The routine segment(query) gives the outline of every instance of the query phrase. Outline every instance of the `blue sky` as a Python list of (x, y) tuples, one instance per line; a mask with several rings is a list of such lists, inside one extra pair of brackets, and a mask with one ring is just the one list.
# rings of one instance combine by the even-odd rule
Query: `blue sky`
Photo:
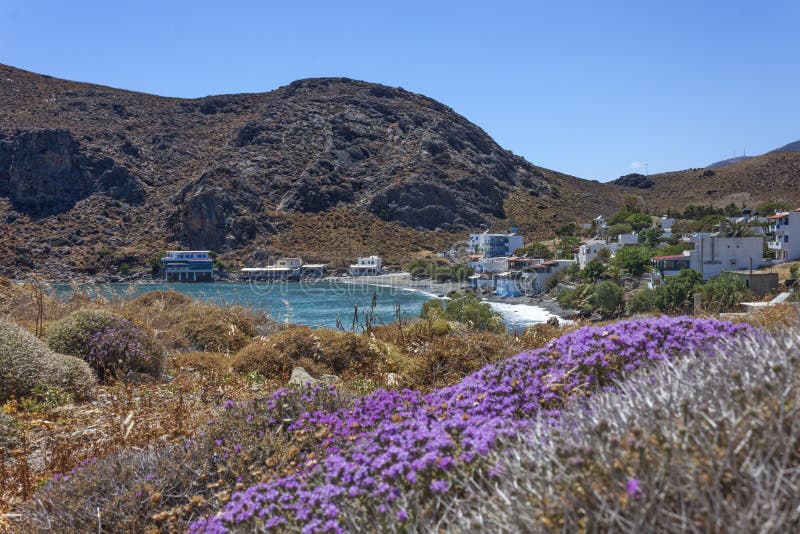
[(238, 2), (0, 0), (0, 62), (58, 77), (171, 96), (192, 97), (223, 93), (267, 91), (304, 77), (343, 76), (402, 87), (440, 100), (483, 128), (502, 146), (539, 165), (585, 178), (605, 181), (647, 167), (650, 173), (697, 167), (743, 152), (756, 155), (800, 138), (800, 1), (572, 1), (486, 2), (457, 1), (347, 2), (326, 1)]

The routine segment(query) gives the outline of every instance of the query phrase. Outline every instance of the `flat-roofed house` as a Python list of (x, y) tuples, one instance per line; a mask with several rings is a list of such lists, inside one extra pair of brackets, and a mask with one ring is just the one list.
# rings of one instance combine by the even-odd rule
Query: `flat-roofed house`
[(800, 259), (800, 208), (791, 211), (781, 212), (768, 217), (769, 225), (770, 239), (767, 244), (770, 249), (774, 251), (776, 259), (786, 261), (791, 260)]
[(370, 276), (379, 275), (382, 271), (382, 262), (381, 258), (375, 255), (372, 255), (368, 257), (359, 257), (356, 264), (351, 264), (349, 269), (351, 276)]
[(165, 256), (161, 258), (162, 265), (164, 270), (166, 281), (191, 282), (209, 282), (213, 281), (213, 261), (208, 250), (198, 250), (194, 251), (167, 251)]

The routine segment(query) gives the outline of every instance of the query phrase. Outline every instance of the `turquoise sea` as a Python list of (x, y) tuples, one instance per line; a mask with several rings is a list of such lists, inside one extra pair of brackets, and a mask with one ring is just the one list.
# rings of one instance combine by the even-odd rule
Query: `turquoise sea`
[[(403, 317), (419, 317), (423, 303), (435, 296), (419, 291), (387, 286), (329, 281), (310, 281), (304, 282), (203, 283), (140, 283), (88, 284), (75, 286), (91, 297), (132, 299), (150, 291), (173, 289), (199, 300), (220, 304), (245, 306), (255, 310), (268, 312), (276, 321), (332, 328), (337, 327), (337, 317), (346, 329), (350, 330), (353, 324), (354, 310), (358, 306), (359, 324), (363, 325), (365, 313), (369, 311), (374, 294), (375, 303), (373, 324), (378, 325), (396, 321), (398, 310)], [(509, 328), (523, 328), (533, 323), (547, 321), (548, 314), (538, 308), (523, 305), (493, 304), (496, 310), (500, 312)], [(56, 286), (55, 292), (62, 297), (68, 297), (74, 289), (70, 286)]]

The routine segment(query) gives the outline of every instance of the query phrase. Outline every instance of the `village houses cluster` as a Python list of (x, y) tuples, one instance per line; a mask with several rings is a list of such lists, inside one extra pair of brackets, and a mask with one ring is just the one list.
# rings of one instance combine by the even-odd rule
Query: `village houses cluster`
[[(777, 274), (753, 271), (769, 262), (764, 259), (764, 244), (775, 253), (773, 263), (800, 259), (800, 208), (790, 211), (782, 211), (766, 217), (756, 217), (745, 211), (740, 217), (730, 217), (720, 224), (720, 231), (673, 236), (676, 219), (664, 215), (655, 223), (662, 230), (664, 239), (680, 237), (689, 247), (680, 254), (656, 255), (651, 258), (651, 272), (646, 274), (650, 288), (660, 284), (668, 277), (677, 275), (684, 269), (696, 270), (706, 281), (727, 270), (741, 276), (754, 292), (761, 295), (777, 285)], [(581, 243), (574, 254), (559, 250), (559, 258), (573, 255), (570, 259), (557, 259), (530, 257), (526, 254), (516, 255), (526, 247), (518, 228), (510, 228), (506, 233), (470, 233), (465, 256), (457, 258), (475, 272), (469, 276), (468, 285), (474, 290), (503, 297), (533, 296), (546, 290), (550, 281), (560, 272), (572, 267), (584, 269), (596, 258), (611, 259), (623, 248), (639, 245), (639, 235), (635, 232), (609, 236), (605, 217), (599, 216), (585, 229), (593, 229), (595, 235)], [(213, 281), (214, 254), (206, 250), (191, 251), (169, 251), (161, 260), (166, 281), (189, 282)], [(286, 280), (317, 279), (326, 276), (327, 265), (320, 263), (307, 264), (299, 257), (279, 258), (270, 266), (242, 268), (240, 274), (245, 279)], [(381, 257), (373, 255), (358, 258), (346, 272), (351, 277), (375, 276), (384, 273)], [(724, 231), (726, 224), (746, 224), (751, 228), (750, 234), (737, 236)]]

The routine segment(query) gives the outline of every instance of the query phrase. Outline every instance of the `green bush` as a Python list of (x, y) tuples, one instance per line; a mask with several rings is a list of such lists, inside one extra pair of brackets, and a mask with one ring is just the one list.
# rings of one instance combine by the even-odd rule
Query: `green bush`
[(623, 308), (623, 289), (615, 283), (610, 281), (604, 281), (596, 284), (583, 284), (573, 289), (560, 292), (556, 299), (561, 307), (578, 311), (582, 316), (589, 316), (596, 313), (605, 318), (609, 318), (619, 314)]
[[(553, 259), (554, 253), (549, 247), (542, 243), (536, 242), (525, 246), (514, 251), (515, 254), (519, 256), (526, 255), (533, 258)], [(563, 234), (567, 236), (572, 234)]]
[(628, 272), (633, 276), (639, 276), (648, 271), (651, 263), (652, 252), (647, 246), (626, 246), (618, 250), (611, 263)]
[(693, 297), (695, 292), (702, 286), (703, 282), (702, 276), (696, 271), (689, 269), (684, 269), (676, 276), (667, 277), (663, 285), (659, 286), (655, 291), (654, 300), (655, 307), (661, 312), (671, 314), (690, 313), (693, 309)]
[(490, 305), (480, 301), (473, 293), (457, 294), (443, 303), (439, 299), (430, 300), (423, 304), (421, 317), (431, 320), (441, 318), (462, 323), (472, 330), (477, 331), (486, 331), (501, 332), (505, 331), (501, 316), (492, 310)]
[(81, 359), (53, 352), (37, 338), (19, 326), (0, 320), (0, 391), (0, 401), (4, 401), (12, 396), (21, 397), (31, 394), (36, 389), (57, 388), (73, 394), (78, 398), (86, 398), (95, 381), (94, 376), (88, 365)]
[(82, 358), (93, 367), (100, 379), (120, 378), (130, 371), (159, 376), (163, 370), (165, 361), (164, 351), (151, 337), (147, 332), (125, 319), (110, 313), (98, 310), (79, 310), (55, 323), (47, 332), (47, 343), (52, 350)]
[(739, 303), (753, 298), (752, 292), (748, 289), (744, 280), (732, 273), (728, 272), (724, 272), (719, 275), (710, 279), (702, 288), (704, 306), (709, 310), (716, 313), (734, 311), (739, 307)]
[(623, 304), (623, 291), (621, 287), (614, 282), (606, 281), (602, 281), (594, 285), (591, 301), (594, 311), (598, 313), (605, 318), (613, 317), (618, 315), (622, 312)]
[(651, 312), (655, 310), (655, 291), (648, 288), (643, 288), (632, 295), (626, 302), (626, 310), (631, 314)]

